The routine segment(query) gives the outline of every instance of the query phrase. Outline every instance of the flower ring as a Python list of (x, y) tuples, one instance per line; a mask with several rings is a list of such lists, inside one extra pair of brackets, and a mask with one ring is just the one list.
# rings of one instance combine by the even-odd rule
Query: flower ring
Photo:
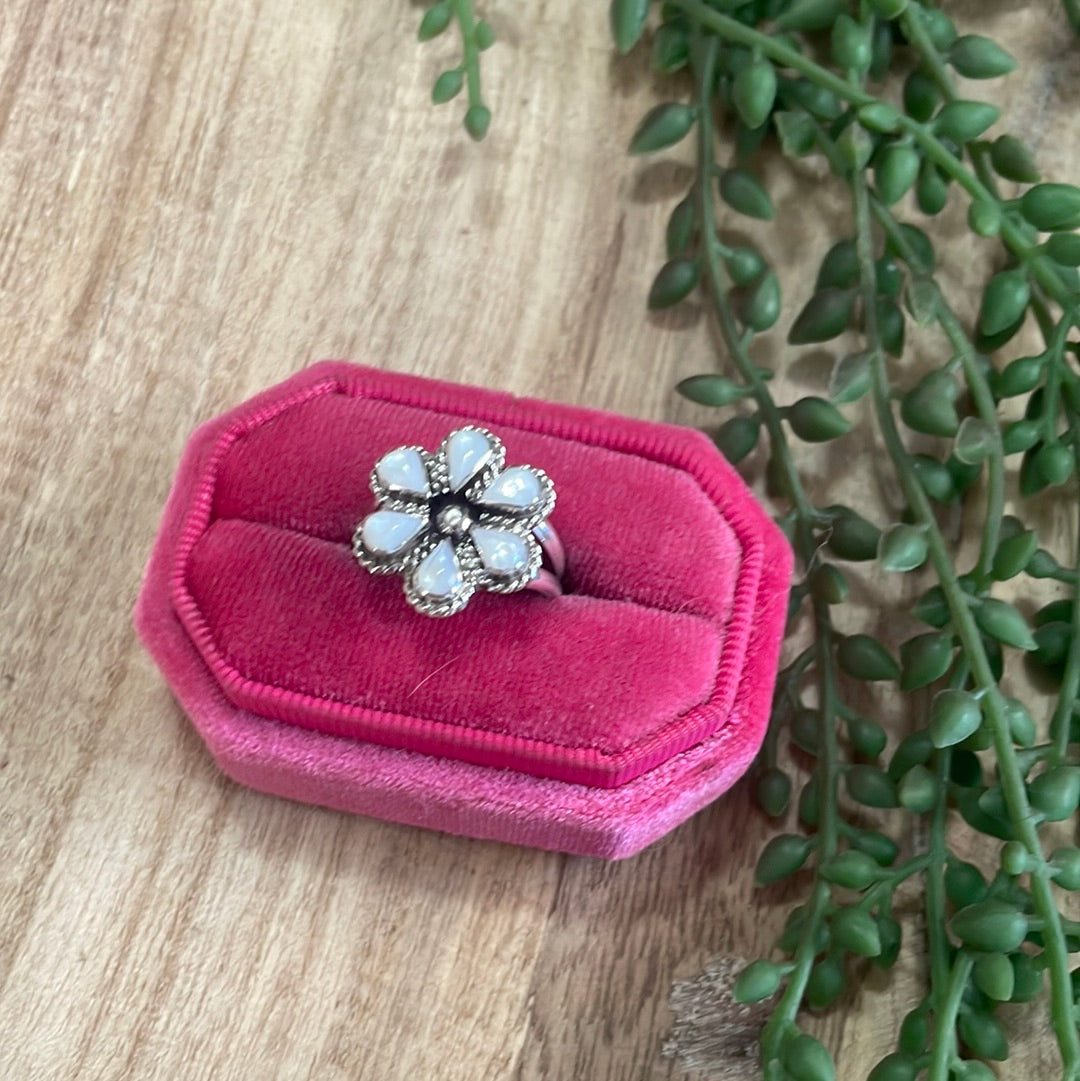
[[(374, 574), (402, 573), (406, 598), (418, 612), (432, 616), (450, 616), (462, 610), (477, 589), (506, 594), (527, 588), (558, 596), (564, 560), (558, 537), (546, 520), (556, 502), (552, 480), (541, 470), (525, 465), (505, 467), (505, 450), (500, 440), (486, 429), (470, 425), (451, 432), (434, 454), (416, 446), (402, 446), (387, 453), (374, 465), (370, 483), (379, 507), (361, 521), (353, 537), (353, 551), (362, 565)], [(546, 554), (551, 570), (541, 567)]]

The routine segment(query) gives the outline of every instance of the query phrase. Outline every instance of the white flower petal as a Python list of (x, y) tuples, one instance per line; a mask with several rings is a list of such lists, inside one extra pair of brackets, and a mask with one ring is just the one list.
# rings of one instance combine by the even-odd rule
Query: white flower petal
[(417, 593), (434, 600), (440, 600), (452, 597), (464, 587), (464, 577), (462, 569), (450, 540), (443, 540), (421, 561), (412, 573), (412, 584)]
[(375, 467), (375, 473), (380, 483), (391, 493), (427, 497), (430, 493), (430, 484), (424, 461), (417, 449), (410, 447), (402, 447), (388, 453), (381, 458)]
[(364, 546), (372, 555), (391, 556), (401, 553), (415, 540), (427, 524), (424, 519), (404, 513), (388, 510), (379, 510), (369, 515), (364, 521), (361, 528), (361, 539)]
[(498, 475), (477, 500), (479, 504), (513, 512), (527, 512), (539, 507), (543, 502), (545, 493), (543, 484), (537, 472), (526, 466), (517, 466), (507, 469)]
[(450, 434), (446, 442), (446, 457), (450, 489), (455, 492), (459, 491), (491, 461), (495, 454), (495, 449), (486, 433), (475, 429), (460, 429)]
[(528, 544), (522, 536), (511, 532), (476, 526), (470, 535), (484, 568), (490, 573), (499, 577), (512, 578), (521, 573), (529, 566), (530, 554)]

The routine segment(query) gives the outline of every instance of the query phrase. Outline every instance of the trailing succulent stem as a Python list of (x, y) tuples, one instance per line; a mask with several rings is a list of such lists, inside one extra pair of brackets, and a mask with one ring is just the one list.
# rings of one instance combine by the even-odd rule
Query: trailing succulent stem
[(476, 21), (471, 0), (438, 0), (424, 12), (417, 35), (421, 41), (428, 41), (443, 33), (453, 23), (457, 24), (462, 44), (462, 61), (457, 66), (440, 73), (433, 86), (432, 99), (435, 104), (443, 104), (458, 96), (462, 89), (466, 90), (468, 104), (464, 118), (464, 128), (475, 141), (483, 140), (490, 124), (491, 113), (482, 99), (479, 54), (494, 43), (494, 34), (489, 24), (482, 20)]
[[(691, 377), (678, 389), (695, 403), (735, 410), (717, 431), (716, 442), (734, 463), (748, 457), (766, 434), (767, 486), (802, 569), (790, 602), (793, 634), (806, 607), (813, 640), (780, 672), (771, 725), (757, 777), (758, 797), (768, 814), (784, 814), (792, 782), (780, 765), (783, 733), (814, 765), (798, 805), (804, 833), (780, 833), (762, 851), (756, 878), (767, 885), (809, 866), (813, 884), (778, 943), (789, 960), (754, 962), (737, 982), (736, 995), (747, 1002), (777, 996), (761, 1040), (764, 1076), (818, 1081), (835, 1073), (828, 1051), (797, 1026), (802, 1007), (823, 1008), (842, 993), (847, 967), (865, 957), (888, 968), (902, 944), (890, 905), (900, 881), (923, 878), (930, 966), (927, 991), (898, 1032), (897, 1049), (874, 1068), (872, 1081), (993, 1077), (983, 1059), (1004, 1059), (1009, 1046), (995, 1006), (1033, 997), (1046, 979), (1064, 1079), (1080, 1078), (1080, 1045), (1069, 953), (1080, 946), (1076, 928), (1059, 913), (1059, 890), (1080, 888), (1080, 852), (1070, 847), (1045, 851), (1042, 826), (1075, 814), (1080, 793), (1075, 751), (1080, 662), (1076, 551), (1064, 567), (1020, 519), (1003, 514), (1011, 483), (1023, 500), (1048, 487), (1077, 484), (1080, 391), (1072, 329), (1080, 325), (1080, 188), (1040, 182), (1030, 152), (1013, 136), (986, 137), (1000, 112), (993, 105), (957, 96), (951, 69), (968, 78), (997, 78), (1016, 67), (1007, 52), (985, 37), (958, 34), (942, 11), (924, 4), (891, 0), (853, 5), (833, 0), (747, 3), (669, 0), (653, 37), (653, 65), (665, 72), (689, 70), (690, 99), (656, 105), (630, 141), (632, 153), (656, 153), (694, 133), (697, 158), (693, 189), (671, 214), (666, 259), (648, 295), (652, 309), (676, 304), (701, 287), (732, 371)], [(728, 242), (718, 212), (769, 221), (774, 204), (749, 167), (758, 146), (771, 136), (789, 158), (820, 152), (851, 194), (852, 230), (824, 255), (813, 295), (788, 329), (791, 346), (827, 344), (845, 332), (862, 336), (862, 347), (836, 362), (827, 394), (780, 404), (752, 354), (755, 338), (775, 326), (781, 312), (778, 280), (757, 249)], [(796, 467), (790, 439), (819, 442), (846, 437), (853, 423), (841, 408), (866, 395), (903, 501), (896, 521), (880, 529), (847, 507), (816, 504)], [(936, 254), (928, 234), (896, 213), (908, 201), (932, 219), (955, 191), (965, 194), (972, 232), (1001, 247), (975, 326), (967, 329), (938, 284)], [(846, 600), (848, 581), (835, 562), (874, 561), (882, 572), (928, 574), (933, 581), (913, 610), (926, 629), (901, 643), (898, 662), (886, 645), (868, 634), (839, 634), (830, 610)], [(847, 680), (897, 682), (916, 724), (881, 763), (888, 741), (880, 725), (854, 711), (842, 697)], [(1025, 652), (1060, 681), (1043, 743), (1030, 707), (1005, 695), (1000, 686), (1006, 650)], [(865, 809), (901, 807), (922, 821), (926, 852), (897, 865), (897, 843), (864, 826)], [(964, 502), (980, 526), (975, 565), (962, 571), (938, 523), (940, 507)], [(1072, 595), (1039, 608), (1033, 626), (998, 589), (1020, 575), (1063, 583)], [(898, 366), (909, 324), (938, 329), (943, 359), (904, 387), (911, 374)], [(965, 826), (1003, 840), (1001, 868), (989, 878), (952, 851)], [(611, 13), (621, 52), (645, 34), (648, 6), (616, 2)], [(994, 363), (1031, 316), (1045, 333), (1042, 354)], [(869, 86), (886, 78), (902, 49), (911, 61), (900, 109)], [(727, 120), (732, 161), (716, 161), (717, 125)], [(828, 67), (801, 37), (828, 30)], [(1015, 397), (1027, 402), (1023, 419), (1002, 421), (1002, 405)], [(1001, 181), (1025, 186), (1016, 196), (1002, 197)], [(920, 441), (911, 450), (901, 425)], [(1018, 479), (1007, 467), (1021, 455)]]

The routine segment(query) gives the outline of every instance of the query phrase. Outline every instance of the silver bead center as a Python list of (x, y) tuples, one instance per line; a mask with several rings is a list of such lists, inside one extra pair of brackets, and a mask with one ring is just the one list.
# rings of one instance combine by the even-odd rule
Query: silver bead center
[(435, 525), (442, 534), (456, 538), (461, 538), (470, 530), (474, 523), (472, 519), (465, 508), (458, 505), (449, 505), (437, 513), (435, 520)]

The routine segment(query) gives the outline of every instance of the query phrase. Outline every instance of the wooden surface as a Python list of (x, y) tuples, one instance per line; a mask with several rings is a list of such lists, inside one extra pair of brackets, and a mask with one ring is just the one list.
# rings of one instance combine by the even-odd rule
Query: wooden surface
[[(342, 357), (689, 424), (705, 420), (670, 394), (676, 379), (715, 366), (708, 330), (693, 314), (647, 319), (642, 297), (661, 256), (662, 221), (687, 178), (679, 164), (642, 165), (623, 156), (628, 135), (656, 93), (642, 64), (612, 64), (603, 5), (493, 3), (486, 9), (501, 39), (483, 66), (495, 123), (482, 147), (463, 137), (458, 104), (436, 111), (427, 101), (432, 78), (457, 55), (454, 40), (416, 46), (417, 8), (351, 0), (7, 0), (0, 11), (0, 612), (0, 1077), (13, 1079), (438, 1079), (442, 1081), (622, 1081), (682, 1077), (679, 1063), (661, 1058), (670, 986), (720, 955), (752, 956), (769, 944), (785, 911), (781, 896), (754, 894), (750, 868), (767, 831), (740, 788), (639, 857), (616, 866), (436, 835), (266, 798), (228, 782), (217, 771), (133, 635), (128, 617), (174, 467), (192, 426), (320, 357)], [(1080, 176), (1080, 141), (1060, 138), (1065, 116), (1075, 116), (1078, 60), (1054, 3), (1024, 9), (998, 3), (978, 16), (1031, 64), (1000, 90), (1013, 121), (1042, 145), (1050, 172)], [(814, 1029), (841, 1052), (841, 1076), (859, 1078), (890, 1041), (910, 972), (890, 991), (862, 994)], [(805, 194), (776, 171), (781, 213), (768, 250), (784, 264), (789, 311), (806, 297), (828, 223), (806, 213)], [(985, 276), (962, 251), (960, 275)]]

